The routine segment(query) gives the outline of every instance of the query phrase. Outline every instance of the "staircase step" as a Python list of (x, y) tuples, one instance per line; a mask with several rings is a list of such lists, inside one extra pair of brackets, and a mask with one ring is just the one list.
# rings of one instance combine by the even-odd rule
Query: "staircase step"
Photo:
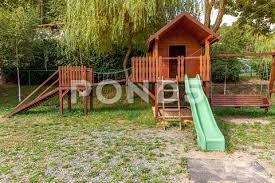
[(157, 118), (161, 119), (166, 120), (170, 121), (169, 120), (173, 121), (178, 120), (183, 120), (181, 119), (187, 120), (191, 120), (194, 118), (191, 116), (179, 116), (181, 117), (177, 116), (171, 116), (173, 117), (169, 116), (160, 116)]
[(177, 116), (161, 116), (158, 118), (167, 119), (178, 119), (182, 117)]
[(167, 92), (178, 92), (178, 90), (176, 89), (165, 89), (162, 91)]
[(170, 112), (179, 112), (179, 109), (177, 108), (164, 108), (163, 111)]
[(177, 102), (179, 100), (176, 98), (163, 98), (162, 100), (165, 102)]
[(171, 83), (176, 84), (176, 80), (163, 80), (160, 82), (165, 83)]

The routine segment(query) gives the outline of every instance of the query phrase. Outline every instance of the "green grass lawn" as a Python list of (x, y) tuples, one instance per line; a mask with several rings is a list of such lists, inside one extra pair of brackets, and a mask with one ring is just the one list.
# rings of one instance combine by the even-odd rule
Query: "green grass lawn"
[[(57, 98), (55, 98), (41, 106), (9, 119), (0, 119), (0, 182), (120, 182), (182, 182), (186, 174), (186, 156), (189, 151), (197, 151), (194, 129), (192, 124), (186, 124), (181, 132), (176, 125), (164, 132), (160, 126), (153, 118), (150, 104), (146, 104), (137, 98), (134, 104), (128, 104), (125, 98), (114, 105), (104, 105), (95, 100), (95, 109), (85, 117), (83, 113), (81, 102), (73, 107), (72, 113), (66, 110), (64, 116), (59, 116)], [(214, 111), (218, 124), (226, 138), (226, 149), (227, 153), (239, 151), (247, 152), (256, 158), (263, 159), (274, 165), (275, 140), (275, 107), (267, 113), (260, 109), (218, 109)], [(0, 115), (7, 113), (16, 105), (16, 86), (0, 88)], [(243, 124), (237, 125), (223, 121), (222, 117), (227, 115), (248, 116), (263, 118), (272, 121), (268, 125), (257, 124)], [(24, 96), (31, 91), (31, 88), (23, 87)]]

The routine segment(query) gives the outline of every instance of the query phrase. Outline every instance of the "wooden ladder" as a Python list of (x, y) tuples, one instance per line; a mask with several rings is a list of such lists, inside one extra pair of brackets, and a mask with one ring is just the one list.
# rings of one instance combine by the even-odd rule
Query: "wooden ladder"
[[(178, 119), (179, 123), (180, 129), (182, 128), (181, 119), (181, 102), (180, 97), (179, 84), (178, 77), (176, 77), (176, 80), (165, 80), (162, 78), (161, 82), (160, 91), (158, 91), (162, 94), (161, 98), (162, 102), (161, 101), (162, 107), (162, 114), (158, 113), (160, 114), (159, 118), (165, 121), (177, 121)], [(168, 93), (176, 93), (176, 98), (165, 98), (165, 94), (167, 94)], [(166, 84), (176, 85), (176, 87), (171, 89), (169, 89), (165, 88)], [(164, 113), (167, 112), (173, 112), (177, 113), (177, 115), (173, 115), (165, 116)], [(176, 106), (171, 106), (171, 102), (175, 102), (177, 103)], [(167, 104), (170, 104), (170, 106), (167, 106)]]

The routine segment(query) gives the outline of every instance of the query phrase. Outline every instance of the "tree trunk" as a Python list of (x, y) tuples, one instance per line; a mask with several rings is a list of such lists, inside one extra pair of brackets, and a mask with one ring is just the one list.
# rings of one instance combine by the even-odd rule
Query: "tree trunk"
[(205, 18), (204, 23), (209, 29), (211, 26), (211, 14), (213, 7), (215, 3), (215, 0), (204, 0), (205, 12)]
[(127, 52), (124, 58), (123, 65), (123, 67), (125, 75), (126, 81), (126, 86), (128, 81), (129, 75), (129, 73), (127, 69), (128, 61), (132, 50), (133, 28), (133, 24), (130, 20), (130, 17), (128, 12), (126, 12), (125, 17), (125, 21), (128, 23), (125, 25), (129, 26), (127, 27), (128, 31), (128, 45), (127, 45), (128, 47)]
[(127, 69), (128, 62), (132, 49), (132, 42), (130, 41), (129, 40), (127, 52), (124, 58), (123, 64), (123, 68), (125, 73), (126, 80), (128, 80), (129, 74), (128, 70)]
[(44, 60), (44, 64), (45, 70), (48, 70), (48, 66), (49, 56), (48, 47), (46, 46), (45, 48), (45, 43), (43, 40), (43, 48)]
[(79, 49), (79, 56), (80, 64), (83, 65), (83, 63), (82, 52), (80, 48)]
[(42, 0), (40, 0), (40, 23), (43, 24), (44, 22), (44, 1)]
[(1, 66), (0, 67), (0, 86), (5, 84), (5, 80), (3, 72)]
[(220, 4), (217, 17), (215, 22), (213, 26), (212, 25), (212, 30), (215, 32), (217, 32), (218, 28), (219, 30), (220, 25), (221, 25), (225, 10), (226, 0), (220, 0)]
[(17, 76), (18, 90), (18, 100), (20, 103), (22, 99), (21, 96), (21, 89), (20, 78), (20, 74), (19, 67), (17, 64)]
[(18, 50), (18, 42), (16, 38), (16, 44), (15, 48), (16, 56), (15, 54), (16, 58), (16, 60), (17, 64), (16, 62), (17, 76), (18, 91), (18, 99), (20, 103), (22, 99), (21, 96), (21, 90), (20, 75), (19, 65)]

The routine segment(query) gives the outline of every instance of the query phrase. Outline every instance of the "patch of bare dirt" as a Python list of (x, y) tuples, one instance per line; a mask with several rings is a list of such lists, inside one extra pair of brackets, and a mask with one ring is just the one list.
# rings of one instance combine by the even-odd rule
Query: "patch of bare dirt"
[(7, 119), (5, 118), (4, 117), (0, 115), (0, 122), (3, 122)]
[(266, 119), (259, 118), (255, 118), (244, 116), (226, 116), (222, 118), (224, 121), (229, 122), (236, 124), (258, 124), (256, 123), (266, 125), (271, 123), (272, 122)]

